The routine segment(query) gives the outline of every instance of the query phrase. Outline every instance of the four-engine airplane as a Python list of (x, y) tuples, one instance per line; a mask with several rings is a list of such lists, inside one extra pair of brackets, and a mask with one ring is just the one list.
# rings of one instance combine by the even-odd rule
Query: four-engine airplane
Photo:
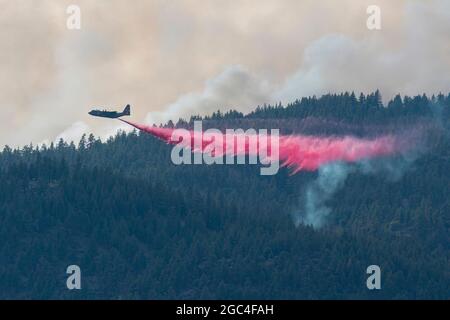
[(110, 118), (118, 118), (124, 116), (129, 116), (130, 114), (130, 106), (128, 103), (122, 112), (113, 111), (101, 110), (91, 110), (89, 113), (90, 115), (99, 117)]

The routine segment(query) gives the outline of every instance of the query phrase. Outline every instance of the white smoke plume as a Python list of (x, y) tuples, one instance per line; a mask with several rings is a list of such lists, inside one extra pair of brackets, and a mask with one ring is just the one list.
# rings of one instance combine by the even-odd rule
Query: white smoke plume
[(331, 199), (335, 192), (343, 186), (348, 175), (353, 169), (351, 166), (343, 163), (333, 163), (322, 167), (319, 169), (317, 179), (311, 182), (306, 188), (304, 196), (304, 205), (303, 210), (295, 212), (293, 216), (296, 227), (300, 224), (309, 225), (313, 226), (315, 228), (319, 228), (323, 226), (332, 209), (327, 206), (326, 202)]
[(301, 198), (300, 209), (293, 211), (293, 218), (296, 226), (301, 224), (311, 226), (314, 228), (320, 228), (326, 225), (329, 217), (333, 209), (327, 204), (340, 189), (344, 187), (348, 174), (355, 173), (374, 176), (379, 175), (383, 176), (387, 182), (392, 182), (400, 180), (407, 171), (412, 169), (413, 164), (422, 151), (416, 150), (413, 152), (408, 152), (393, 158), (376, 159), (366, 160), (354, 164), (340, 163), (332, 163), (324, 166), (319, 169), (317, 178), (306, 185), (306, 187)]
[(227, 68), (217, 76), (207, 81), (202, 92), (194, 93), (190, 93), (182, 96), (176, 101), (168, 106), (164, 112), (152, 112), (148, 114), (146, 122), (152, 124), (166, 123), (169, 119), (175, 121), (181, 118), (187, 120), (194, 115), (209, 115), (218, 110), (238, 109), (243, 112), (249, 112), (257, 105), (270, 101), (270, 96), (271, 90), (267, 82), (250, 73), (245, 67), (238, 65), (232, 65)]

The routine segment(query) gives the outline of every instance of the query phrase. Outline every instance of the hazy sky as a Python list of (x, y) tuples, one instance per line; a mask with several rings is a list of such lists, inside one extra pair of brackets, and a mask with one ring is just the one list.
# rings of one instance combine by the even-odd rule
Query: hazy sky
[[(259, 104), (281, 101), (289, 102), (301, 96), (348, 90), (368, 92), (379, 88), (386, 100), (396, 93), (407, 94), (450, 92), (450, 1), (446, 0), (303, 0), (160, 0), (0, 0), (0, 99), (3, 123), (0, 127), (0, 145), (8, 144), (12, 146), (49, 141), (62, 137), (78, 140), (82, 132), (92, 132), (102, 137), (112, 134), (120, 126), (117, 121), (88, 117), (87, 112), (95, 106), (120, 109), (127, 103), (132, 104), (132, 119), (151, 123), (231, 108), (247, 112)], [(66, 26), (66, 9), (72, 3), (81, 8), (81, 30), (68, 30)], [(381, 8), (381, 30), (368, 30), (366, 8), (373, 3)]]

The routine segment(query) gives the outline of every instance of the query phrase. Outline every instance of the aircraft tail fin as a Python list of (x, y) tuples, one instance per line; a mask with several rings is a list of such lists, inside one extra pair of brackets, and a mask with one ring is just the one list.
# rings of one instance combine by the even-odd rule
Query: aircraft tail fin
[(129, 104), (127, 104), (122, 113), (123, 115), (127, 115), (129, 116), (131, 112), (130, 113), (131, 109), (131, 108)]

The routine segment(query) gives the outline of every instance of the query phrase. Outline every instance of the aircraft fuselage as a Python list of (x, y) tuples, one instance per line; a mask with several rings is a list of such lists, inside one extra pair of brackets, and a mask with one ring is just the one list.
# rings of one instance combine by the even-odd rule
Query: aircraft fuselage
[(124, 116), (129, 116), (130, 114), (130, 105), (128, 105), (124, 108), (123, 112), (112, 111), (102, 110), (92, 110), (87, 114), (98, 117), (111, 118), (118, 118)]

